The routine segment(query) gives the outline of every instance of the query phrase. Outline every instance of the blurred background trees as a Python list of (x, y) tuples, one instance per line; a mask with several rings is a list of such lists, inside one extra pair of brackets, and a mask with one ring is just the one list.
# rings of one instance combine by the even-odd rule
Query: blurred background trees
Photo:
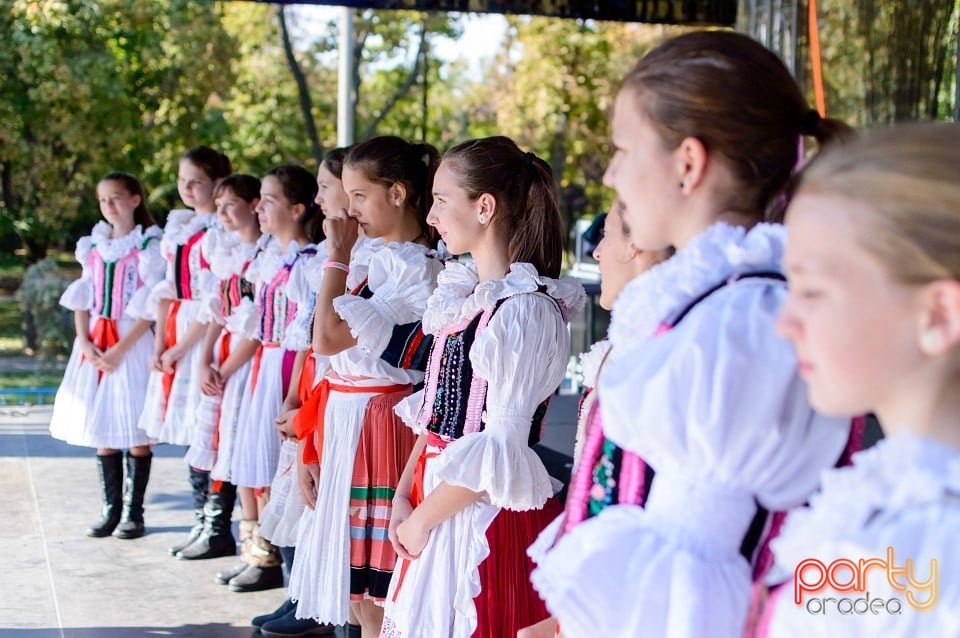
[[(99, 214), (93, 195), (96, 180), (110, 170), (127, 170), (141, 177), (150, 194), (151, 211), (160, 219), (176, 202), (175, 175), (178, 155), (191, 146), (208, 143), (228, 153), (237, 171), (261, 174), (280, 162), (299, 162), (313, 170), (320, 154), (336, 144), (336, 24), (305, 20), (296, 8), (245, 2), (198, 2), (194, 0), (10, 0), (0, 16), (0, 171), (0, 252), (20, 250), (25, 262), (38, 261), (50, 248), (63, 247), (88, 230)], [(606, 114), (621, 77), (643, 52), (662, 38), (678, 32), (677, 27), (531, 17), (510, 17), (497, 55), (480, 66), (437, 56), (437, 43), (459, 39), (465, 22), (462, 15), (368, 10), (358, 12), (355, 24), (356, 135), (391, 134), (428, 141), (442, 149), (469, 137), (503, 133), (549, 160), (559, 178), (567, 221), (603, 210), (610, 198), (599, 183), (609, 154)], [(952, 119), (956, 113), (959, 0), (820, 0), (820, 25), (828, 113), (858, 126), (874, 126), (905, 119)], [(798, 75), (806, 87), (807, 52), (801, 51)]]

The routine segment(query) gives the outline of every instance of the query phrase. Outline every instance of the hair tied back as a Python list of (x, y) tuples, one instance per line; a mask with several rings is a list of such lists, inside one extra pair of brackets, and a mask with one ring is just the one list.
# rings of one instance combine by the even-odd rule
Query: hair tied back
[(801, 121), (800, 130), (801, 135), (815, 136), (820, 122), (822, 118), (819, 112), (815, 109), (809, 109), (804, 115)]

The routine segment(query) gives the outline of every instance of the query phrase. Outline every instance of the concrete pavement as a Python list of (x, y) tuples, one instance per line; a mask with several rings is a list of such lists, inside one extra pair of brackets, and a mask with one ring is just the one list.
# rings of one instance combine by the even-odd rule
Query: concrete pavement
[[(51, 407), (0, 407), (0, 513), (0, 631), (0, 638), (131, 638), (164, 636), (236, 638), (260, 635), (249, 626), (250, 617), (273, 610), (283, 599), (284, 590), (237, 594), (214, 582), (213, 575), (236, 561), (233, 557), (202, 561), (181, 561), (168, 556), (167, 547), (183, 538), (193, 520), (183, 447), (156, 446), (146, 504), (147, 536), (134, 540), (86, 538), (84, 529), (99, 517), (101, 501), (93, 449), (74, 447), (52, 439), (47, 432)], [(559, 395), (552, 400), (541, 454), (555, 476), (569, 471), (567, 455), (572, 454), (576, 397)]]

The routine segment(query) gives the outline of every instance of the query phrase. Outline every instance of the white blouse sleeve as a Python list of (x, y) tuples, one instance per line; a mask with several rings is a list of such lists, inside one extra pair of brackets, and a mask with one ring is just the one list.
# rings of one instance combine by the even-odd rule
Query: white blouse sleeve
[(92, 247), (92, 236), (84, 236), (76, 242), (75, 256), (82, 269), (81, 277), (70, 284), (61, 296), (59, 302), (61, 306), (74, 311), (91, 311), (94, 306), (94, 285), (87, 261)]
[(738, 551), (759, 503), (769, 510), (782, 510), (802, 504), (817, 487), (821, 471), (837, 462), (849, 434), (849, 418), (819, 417), (809, 405), (790, 344), (775, 334), (774, 323), (786, 289), (780, 284), (754, 281), (738, 283), (707, 298), (674, 328), (623, 353), (614, 348), (601, 373), (598, 388), (605, 434), (612, 440), (643, 458), (656, 471), (645, 508), (623, 505), (611, 506), (566, 534), (540, 563), (531, 580), (570, 635), (740, 635), (748, 607), (751, 581), (750, 566)]
[(425, 431), (419, 421), (425, 395), (425, 390), (421, 389), (403, 399), (394, 406), (394, 411), (404, 424), (413, 431), (417, 435), (421, 434)]
[(326, 258), (326, 252), (319, 249), (315, 255), (302, 255), (293, 266), (285, 287), (286, 297), (297, 304), (297, 309), (294, 317), (287, 327), (281, 345), (288, 350), (305, 351), (311, 346), (310, 331), (314, 313), (316, 293), (312, 288), (307, 272), (318, 263), (322, 265)]
[(143, 284), (133, 295), (124, 310), (124, 314), (135, 319), (150, 321), (155, 321), (155, 306), (152, 311), (148, 300), (152, 289), (163, 279), (166, 268), (166, 261), (163, 257), (160, 246), (161, 230), (156, 226), (151, 226), (143, 234), (141, 249), (138, 255), (138, 274)]
[(373, 294), (368, 300), (356, 295), (342, 295), (333, 301), (334, 309), (341, 318), (347, 322), (360, 350), (369, 356), (380, 356), (388, 345), (394, 327), (418, 321), (422, 318), (428, 298), (435, 287), (437, 275), (443, 267), (442, 262), (429, 256), (421, 246), (407, 243), (388, 245), (374, 254), (369, 264), (368, 285)]
[(569, 355), (569, 339), (566, 324), (555, 301), (542, 294), (528, 293), (511, 297), (496, 311), (485, 330), (479, 334), (470, 352), (474, 373), (488, 382), (484, 428), (481, 432), (466, 435), (449, 444), (439, 458), (435, 469), (438, 480), (482, 493), (485, 501), (498, 507), (519, 511), (540, 508), (553, 493), (553, 485), (543, 463), (527, 443), (536, 408), (557, 389), (564, 375)]

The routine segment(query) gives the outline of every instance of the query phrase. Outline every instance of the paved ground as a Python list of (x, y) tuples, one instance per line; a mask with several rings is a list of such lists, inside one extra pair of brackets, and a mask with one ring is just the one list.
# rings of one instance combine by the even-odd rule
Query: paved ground
[[(0, 638), (132, 638), (152, 636), (217, 637), (232, 638), (260, 635), (247, 625), (252, 616), (269, 611), (282, 602), (283, 590), (243, 594), (233, 593), (213, 581), (213, 574), (233, 563), (233, 557), (206, 561), (181, 561), (171, 558), (165, 549), (186, 534), (192, 517), (182, 447), (164, 446), (156, 448), (146, 505), (147, 536), (136, 540), (94, 539), (84, 536), (85, 527), (98, 518), (100, 502), (97, 474), (92, 450), (70, 446), (51, 439), (47, 433), (50, 407), (14, 408), (0, 408), (0, 510), (6, 514), (0, 524), (0, 556), (5, 557), (0, 572)], [(551, 404), (545, 442), (556, 449), (542, 453), (557, 474), (566, 469), (566, 457), (572, 450), (575, 397), (559, 396)]]

